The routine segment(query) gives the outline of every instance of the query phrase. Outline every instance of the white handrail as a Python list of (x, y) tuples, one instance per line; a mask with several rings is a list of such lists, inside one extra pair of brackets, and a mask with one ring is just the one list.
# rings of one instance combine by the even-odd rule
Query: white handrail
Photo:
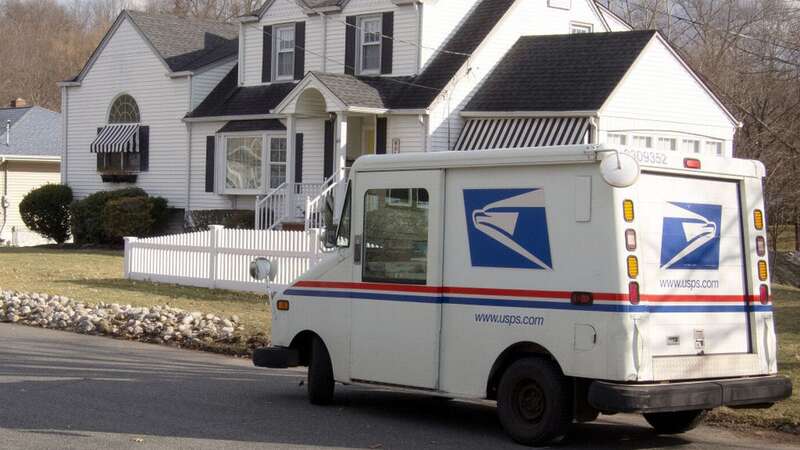
[(255, 212), (255, 228), (258, 230), (269, 230), (273, 229), (279, 224), (286, 214), (286, 194), (287, 182), (284, 182), (263, 198), (259, 198), (256, 203)]
[(333, 195), (340, 181), (335, 181), (338, 174), (334, 174), (323, 182), (322, 186), (325, 187), (319, 195), (312, 199), (307, 197), (305, 213), (305, 229), (309, 230), (313, 228), (322, 228), (324, 224), (323, 210), (322, 207), (327, 200), (327, 198)]

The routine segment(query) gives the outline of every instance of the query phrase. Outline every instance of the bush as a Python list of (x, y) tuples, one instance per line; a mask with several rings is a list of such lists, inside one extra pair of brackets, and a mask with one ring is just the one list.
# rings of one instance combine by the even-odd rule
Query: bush
[(72, 190), (68, 185), (48, 184), (29, 192), (18, 205), (21, 217), (28, 229), (55, 241), (60, 245), (70, 238), (70, 214), (69, 207), (72, 200)]
[(104, 233), (106, 238), (115, 243), (119, 243), (124, 236), (144, 236), (149, 235), (155, 222), (153, 215), (154, 203), (154, 199), (139, 196), (141, 197), (126, 197), (109, 200), (106, 204), (103, 213), (103, 219)]
[(192, 218), (194, 225), (193, 227), (186, 227), (186, 231), (204, 231), (208, 230), (209, 225), (222, 225), (226, 228), (233, 229), (255, 229), (255, 213), (251, 210), (221, 210), (195, 210), (191, 211)]
[(139, 188), (126, 188), (113, 191), (99, 191), (79, 201), (73, 202), (70, 208), (72, 219), (72, 233), (77, 244), (105, 244), (119, 241), (105, 233), (104, 212), (107, 202), (124, 198), (149, 197), (145, 191)]

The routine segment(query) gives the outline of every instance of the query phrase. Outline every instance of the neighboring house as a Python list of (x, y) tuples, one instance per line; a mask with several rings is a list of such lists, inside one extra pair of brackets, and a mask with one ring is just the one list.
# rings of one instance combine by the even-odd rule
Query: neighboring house
[(60, 182), (60, 164), (62, 147), (61, 138), (61, 114), (36, 106), (26, 106), (24, 101), (17, 99), (7, 108), (0, 108), (0, 243), (22, 246), (46, 244), (48, 240), (27, 229), (20, 216), (19, 204), (28, 192), (45, 184)]
[(239, 27), (124, 11), (77, 78), (62, 84), (66, 148), (63, 178), (80, 196), (133, 183), (187, 211), (254, 209), (259, 227), (274, 227), (306, 219), (306, 227), (319, 225), (308, 218), (320, 209), (322, 194), (340, 193), (348, 166), (362, 154), (458, 150), (603, 142), (672, 151), (708, 152), (731, 157), (736, 121), (714, 95), (656, 32), (630, 32), (623, 21), (591, 0), (268, 0), (256, 14), (239, 18)]

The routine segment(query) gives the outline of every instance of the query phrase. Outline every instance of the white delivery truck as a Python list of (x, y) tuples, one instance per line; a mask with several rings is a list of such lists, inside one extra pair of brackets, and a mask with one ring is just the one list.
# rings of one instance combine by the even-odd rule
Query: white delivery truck
[[(299, 280), (272, 298), (272, 346), (254, 353), (254, 364), (266, 367), (308, 366), (308, 393), (312, 404), (331, 402), (335, 382), (399, 387), (451, 397), (496, 400), (500, 421), (512, 438), (524, 444), (543, 444), (566, 433), (572, 421), (592, 421), (601, 413), (640, 412), (658, 432), (679, 433), (697, 425), (707, 410), (717, 407), (766, 407), (791, 395), (791, 381), (777, 374), (776, 339), (767, 268), (762, 186), (763, 166), (756, 161), (593, 146), (574, 146), (517, 150), (427, 153), (360, 157), (352, 167), (338, 224), (329, 235), (330, 253)], [(254, 274), (265, 278), (269, 261), (254, 261)]]

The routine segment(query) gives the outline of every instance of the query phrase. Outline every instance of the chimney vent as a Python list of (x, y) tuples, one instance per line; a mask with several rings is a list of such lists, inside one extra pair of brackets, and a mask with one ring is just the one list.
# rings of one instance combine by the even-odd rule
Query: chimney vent
[(27, 101), (21, 98), (16, 98), (11, 100), (10, 105), (11, 108), (19, 108), (26, 107), (27, 105)]

